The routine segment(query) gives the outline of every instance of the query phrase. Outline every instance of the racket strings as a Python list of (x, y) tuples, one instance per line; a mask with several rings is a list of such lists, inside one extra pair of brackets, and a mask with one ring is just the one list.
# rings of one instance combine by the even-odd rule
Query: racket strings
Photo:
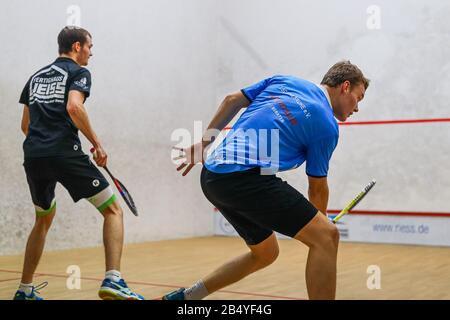
[(125, 187), (121, 182), (117, 180), (117, 183), (120, 188), (119, 190), (125, 201), (133, 212), (136, 213), (137, 213), (137, 209), (133, 199), (128, 191)]

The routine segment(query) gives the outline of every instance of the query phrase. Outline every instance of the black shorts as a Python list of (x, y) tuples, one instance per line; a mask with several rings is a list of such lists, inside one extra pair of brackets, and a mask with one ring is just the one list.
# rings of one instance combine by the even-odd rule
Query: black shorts
[(259, 167), (245, 171), (221, 174), (212, 172), (203, 167), (201, 175), (201, 186), (206, 197), (223, 215), (248, 245), (258, 244), (267, 238), (275, 231), (293, 238), (319, 211), (297, 190), (275, 175), (261, 175)]
[(26, 158), (24, 162), (24, 166), (32, 200), (35, 206), (38, 215), (44, 215), (50, 211), (55, 205), (55, 187), (57, 182), (61, 183), (68, 191), (74, 202), (86, 198), (96, 206), (105, 205), (107, 201), (112, 202), (114, 196), (108, 182), (96, 166), (92, 163), (87, 155), (82, 156), (60, 157), (36, 158)]

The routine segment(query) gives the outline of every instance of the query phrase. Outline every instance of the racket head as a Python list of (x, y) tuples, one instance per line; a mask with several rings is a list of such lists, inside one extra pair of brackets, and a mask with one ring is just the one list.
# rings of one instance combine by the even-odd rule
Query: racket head
[[(107, 172), (113, 181), (122, 197), (129, 208), (135, 216), (138, 216), (138, 213), (137, 208), (131, 195), (121, 181), (116, 178), (112, 174), (107, 167), (108, 166), (104, 166), (104, 168)], [(94, 154), (96, 150), (92, 147), (90, 150), (91, 153)]]
[(115, 183), (118, 190), (125, 202), (129, 208), (135, 216), (138, 216), (138, 211), (133, 199), (131, 195), (124, 185), (117, 178), (113, 178), (114, 182)]
[(375, 180), (372, 180), (364, 189), (361, 194), (353, 204), (349, 207), (347, 211), (349, 211), (353, 209), (369, 192), (374, 186), (375, 186), (376, 182)]
[(373, 179), (350, 203), (331, 221), (335, 223), (340, 220), (340, 219), (354, 208), (369, 192), (375, 185), (377, 180)]

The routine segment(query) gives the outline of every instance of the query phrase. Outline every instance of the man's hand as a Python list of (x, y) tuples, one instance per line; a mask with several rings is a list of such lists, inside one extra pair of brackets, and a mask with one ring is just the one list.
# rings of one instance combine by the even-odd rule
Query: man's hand
[(97, 146), (97, 148), (93, 148), (93, 156), (94, 160), (98, 166), (103, 167), (105, 167), (107, 164), (107, 155), (105, 151), (101, 146)]
[(203, 154), (205, 148), (204, 143), (201, 142), (194, 144), (188, 148), (183, 148), (173, 147), (173, 149), (181, 151), (178, 157), (173, 158), (173, 160), (185, 159), (177, 168), (177, 171), (180, 171), (184, 169), (181, 176), (186, 176), (194, 166), (195, 164), (200, 163), (204, 163), (204, 159)]
[[(210, 130), (214, 130), (219, 133), (236, 115), (241, 109), (249, 106), (250, 102), (241, 91), (240, 91), (227, 95), (222, 102), (207, 129), (207, 132), (211, 133)], [(212, 138), (218, 137), (216, 136), (207, 135), (202, 138), (202, 142), (195, 144), (188, 148), (173, 147), (173, 149), (181, 151), (178, 157), (172, 158), (175, 160), (184, 159), (183, 163), (177, 167), (178, 172), (184, 169), (182, 176), (186, 176), (196, 163), (204, 163), (204, 155), (206, 147), (213, 141)]]

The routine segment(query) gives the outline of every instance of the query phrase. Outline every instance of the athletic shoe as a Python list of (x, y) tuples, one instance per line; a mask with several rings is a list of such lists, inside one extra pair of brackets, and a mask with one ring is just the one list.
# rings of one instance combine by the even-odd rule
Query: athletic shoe
[(104, 279), (104, 280), (98, 293), (99, 297), (104, 300), (145, 300), (144, 297), (131, 291), (128, 287), (125, 281), (121, 279), (117, 282), (110, 279)]
[(20, 290), (17, 290), (13, 299), (14, 300), (44, 300), (43, 298), (36, 294), (36, 293), (40, 293), (39, 291), (48, 285), (48, 282), (43, 282), (37, 286), (33, 286), (32, 291), (30, 295), (26, 295), (26, 293)]
[(185, 300), (185, 298), (184, 294), (185, 288), (181, 288), (177, 290), (167, 294), (162, 297), (162, 300)]

